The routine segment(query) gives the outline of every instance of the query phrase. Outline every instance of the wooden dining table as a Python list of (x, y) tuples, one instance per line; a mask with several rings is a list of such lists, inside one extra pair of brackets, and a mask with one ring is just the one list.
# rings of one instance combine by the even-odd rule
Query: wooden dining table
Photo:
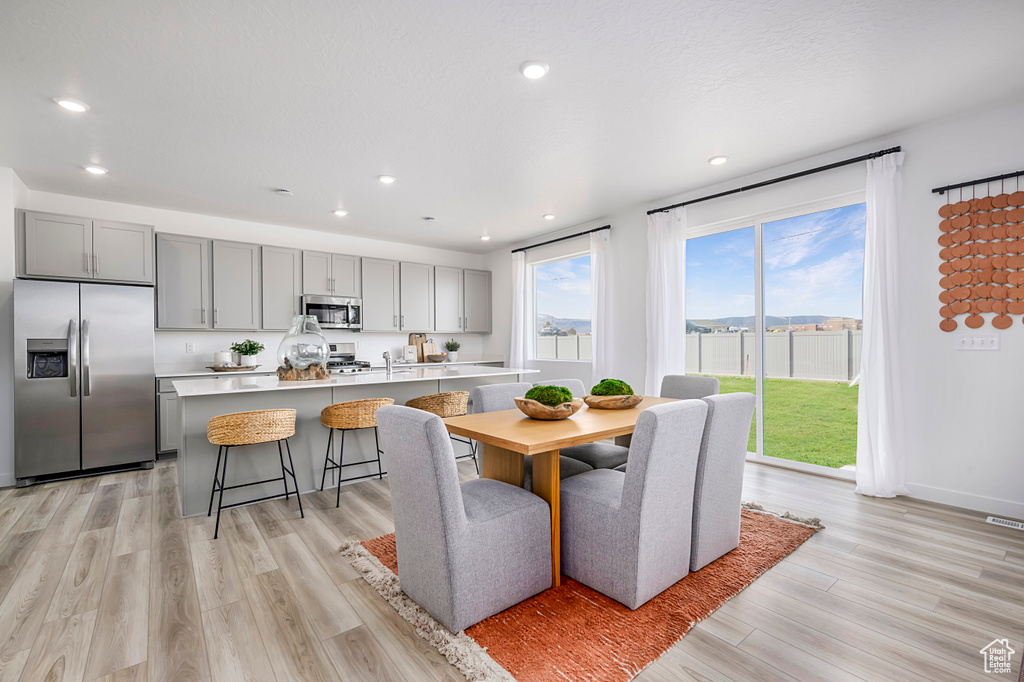
[(451, 417), (443, 419), (450, 433), (475, 440), (483, 444), (483, 457), (481, 477), (498, 480), (521, 488), (524, 480), (524, 456), (532, 456), (532, 492), (550, 504), (552, 565), (552, 585), (560, 585), (560, 476), (559, 457), (561, 448), (612, 438), (623, 444), (633, 432), (640, 412), (648, 407), (674, 401), (668, 398), (646, 397), (636, 408), (621, 410), (592, 409), (586, 406), (570, 418), (554, 421), (535, 420), (516, 409)]

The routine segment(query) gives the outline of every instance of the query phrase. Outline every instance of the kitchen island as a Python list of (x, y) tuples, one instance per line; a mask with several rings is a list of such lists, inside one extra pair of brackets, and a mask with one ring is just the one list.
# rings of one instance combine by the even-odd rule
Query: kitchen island
[[(207, 513), (218, 449), (207, 440), (207, 423), (211, 417), (230, 413), (265, 409), (292, 408), (297, 410), (296, 430), (290, 444), (300, 490), (305, 493), (319, 488), (329, 432), (319, 422), (321, 410), (331, 404), (367, 398), (388, 397), (400, 406), (410, 399), (433, 393), (464, 390), (483, 384), (515, 382), (538, 370), (478, 366), (406, 367), (396, 366), (390, 375), (383, 371), (334, 374), (329, 379), (312, 381), (281, 381), (274, 375), (247, 374), (242, 376), (175, 379), (172, 384), (177, 395), (180, 436), (177, 464), (181, 510), (184, 517)], [(228, 469), (227, 486), (281, 476), (276, 443), (232, 448)], [(345, 463), (374, 459), (375, 443), (372, 429), (346, 433), (345, 441)], [(224, 505), (283, 492), (282, 484), (277, 482), (224, 492)], [(345, 468), (345, 478), (376, 473), (376, 463)], [(457, 457), (469, 453), (469, 445), (453, 443)], [(338, 459), (339, 438), (334, 438), (332, 458)], [(386, 473), (388, 454), (381, 458)]]

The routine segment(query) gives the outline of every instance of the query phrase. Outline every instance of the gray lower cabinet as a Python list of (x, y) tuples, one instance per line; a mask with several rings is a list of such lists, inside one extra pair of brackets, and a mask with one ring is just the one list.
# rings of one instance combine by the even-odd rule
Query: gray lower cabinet
[(18, 232), (18, 272), (19, 276), (69, 279), (81, 281), (102, 281), (153, 284), (153, 230), (152, 226), (20, 210)]
[(400, 262), (400, 330), (405, 331), (434, 331), (434, 266), (416, 263)]
[(362, 258), (362, 331), (385, 332), (399, 330), (400, 290), (400, 270), (398, 261), (368, 258)]
[(268, 246), (262, 246), (262, 328), (269, 330), (288, 330), (293, 317), (301, 312), (300, 302), (303, 289), (303, 253), (298, 250)]
[(260, 245), (217, 240), (213, 242), (213, 328), (221, 329), (256, 330), (260, 328)]
[(177, 450), (179, 445), (180, 424), (178, 419), (177, 394), (173, 392), (158, 393), (158, 452), (163, 453)]
[(212, 314), (210, 310), (210, 240), (196, 237), (159, 233), (157, 239), (157, 327), (163, 329), (210, 329), (212, 324)]
[(492, 332), (491, 285), (491, 271), (465, 269), (464, 276), (465, 309), (463, 327), (465, 332), (488, 333)]
[(435, 319), (434, 331), (441, 332), (459, 333), (463, 331), (464, 299), (463, 276), (463, 269), (443, 266), (434, 266), (434, 297)]

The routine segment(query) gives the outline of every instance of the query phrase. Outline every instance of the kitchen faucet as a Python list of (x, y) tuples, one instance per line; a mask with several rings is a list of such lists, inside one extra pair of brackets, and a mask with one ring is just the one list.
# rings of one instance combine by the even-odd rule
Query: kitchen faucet
[(392, 361), (391, 356), (389, 351), (384, 351), (382, 356), (386, 363), (386, 373), (389, 378), (392, 373)]

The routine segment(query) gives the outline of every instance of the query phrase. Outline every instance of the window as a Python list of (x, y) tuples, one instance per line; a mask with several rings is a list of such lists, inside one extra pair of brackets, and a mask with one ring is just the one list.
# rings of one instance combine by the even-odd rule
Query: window
[(592, 357), (591, 317), (590, 300), (591, 295), (590, 254), (583, 254), (531, 265), (534, 297), (533, 359), (590, 361)]

